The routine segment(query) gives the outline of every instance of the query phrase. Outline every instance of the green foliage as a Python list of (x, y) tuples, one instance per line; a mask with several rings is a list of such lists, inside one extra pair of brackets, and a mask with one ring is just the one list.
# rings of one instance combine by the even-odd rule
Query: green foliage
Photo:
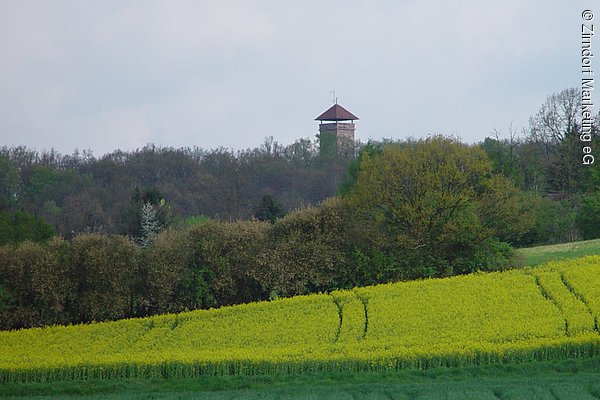
[(491, 176), (491, 163), (481, 148), (467, 146), (454, 139), (435, 136), (425, 140), (386, 145), (379, 156), (373, 157), (366, 155), (362, 161), (356, 184), (348, 196), (348, 200), (358, 218), (364, 240), (396, 261), (393, 280), (401, 280), (432, 276), (445, 276), (495, 267), (485, 263), (506, 256), (501, 250), (489, 259), (476, 256), (487, 250), (500, 250), (497, 246), (489, 247), (489, 239), (497, 235), (506, 238), (519, 237), (528, 225), (520, 202), (507, 198), (505, 194), (514, 194), (518, 192), (508, 180)]
[(6, 246), (0, 247), (0, 283), (3, 287), (5, 299), (9, 299), (7, 306), (0, 310), (0, 327), (9, 328), (28, 326), (36, 326), (68, 322), (66, 315), (66, 306), (72, 297), (70, 282), (67, 277), (68, 266), (64, 258), (64, 248), (62, 239), (56, 238), (45, 244), (26, 242), (22, 243), (18, 246)]
[(29, 167), (27, 174), (21, 177), (23, 186), (22, 203), (29, 204), (41, 202), (50, 199), (59, 200), (61, 204), (75, 190), (81, 190), (84, 185), (85, 177), (79, 176), (74, 170), (64, 170), (41, 164), (34, 164)]
[(361, 163), (365, 157), (377, 157), (383, 150), (383, 143), (380, 143), (369, 140), (366, 145), (360, 149), (358, 157), (350, 162), (348, 166), (346, 175), (344, 177), (338, 189), (338, 195), (345, 196), (349, 193), (356, 183), (359, 173)]
[(356, 250), (352, 253), (352, 258), (353, 276), (350, 284), (345, 286), (348, 288), (359, 285), (372, 285), (383, 282), (388, 282), (397, 279), (397, 275), (398, 267), (393, 257), (376, 248), (372, 248), (364, 251)]
[(494, 232), (494, 236), (503, 241), (513, 244), (518, 243), (522, 237), (534, 227), (535, 223), (535, 217), (534, 206), (529, 200), (529, 196), (515, 187), (508, 179), (501, 175), (497, 175), (483, 183), (482, 193), (478, 202), (478, 213), (481, 217), (482, 222), (485, 227), (490, 229)]
[(211, 218), (205, 215), (198, 215), (196, 216), (190, 216), (180, 221), (176, 226), (181, 229), (191, 228), (192, 227), (198, 225), (202, 225), (207, 223), (211, 221)]
[(46, 243), (24, 242), (17, 246), (0, 246), (0, 285), (11, 300), (10, 307), (0, 311), (0, 327), (5, 328), (15, 328), (53, 324), (60, 324), (123, 318), (134, 315), (132, 309), (133, 294), (139, 266), (137, 247), (123, 237), (92, 234), (78, 235), (72, 242), (55, 238)]
[(0, 285), (0, 315), (5, 315), (11, 311), (14, 306), (14, 300), (10, 294), (4, 287)]
[(338, 153), (338, 146), (337, 137), (334, 131), (326, 131), (320, 133), (316, 135), (319, 143), (320, 155), (321, 159), (325, 161), (330, 159), (335, 158)]
[(262, 285), (269, 292), (275, 290), (278, 294), (286, 296), (309, 293), (330, 288), (343, 279), (348, 270), (346, 252), (348, 244), (348, 213), (346, 205), (339, 199), (332, 198), (325, 201), (318, 207), (310, 207), (295, 211), (278, 220), (265, 234), (265, 243), (257, 258), (258, 267), (257, 276)]
[[(22, 195), (18, 205), (29, 212), (42, 216), (57, 229), (60, 234), (65, 237), (72, 237), (75, 233), (95, 231), (108, 224), (104, 215), (104, 211), (97, 192), (92, 187), (92, 181), (90, 175), (71, 169), (58, 168), (41, 163), (31, 165), (21, 171)], [(47, 213), (44, 206), (49, 201), (54, 201), (55, 209), (59, 213)]]
[(577, 226), (581, 232), (583, 239), (591, 239), (600, 238), (600, 190), (590, 194), (583, 198), (579, 212), (576, 218), (577, 222)]
[(159, 190), (155, 187), (149, 188), (143, 191), (140, 191), (139, 187), (135, 187), (134, 194), (132, 200), (136, 203), (146, 204), (149, 203), (155, 205), (159, 204), (163, 199), (163, 197)]
[(456, 273), (468, 273), (476, 271), (497, 271), (506, 270), (522, 264), (522, 260), (515, 254), (513, 248), (507, 243), (494, 238), (488, 238), (474, 248), (472, 254), (465, 255), (454, 260), (454, 269)]
[(258, 277), (257, 259), (264, 243), (264, 238), (270, 224), (258, 221), (237, 221), (239, 222), (224, 223), (212, 222), (202, 225), (193, 227), (188, 233), (192, 244), (192, 258), (197, 274), (209, 278), (210, 292), (218, 305), (242, 303), (266, 298), (268, 292)]
[(25, 211), (10, 212), (0, 210), (0, 245), (9, 244), (16, 244), (27, 240), (39, 242), (48, 240), (56, 234), (54, 230), (43, 218), (31, 214)]
[(215, 305), (215, 299), (205, 290), (210, 283), (211, 277), (207, 269), (196, 262), (193, 257), (193, 244), (187, 231), (179, 231), (168, 229), (160, 234), (144, 254), (146, 272), (144, 286), (145, 290), (143, 304), (149, 314), (172, 312), (178, 312), (188, 309), (207, 307)]
[(569, 199), (553, 200), (535, 193), (528, 193), (525, 198), (532, 208), (532, 213), (535, 217), (535, 224), (523, 236), (515, 245), (522, 246), (528, 246), (536, 244), (548, 244), (568, 242), (579, 239), (579, 232), (577, 228), (575, 206), (574, 201)]
[(523, 182), (522, 171), (519, 161), (518, 146), (519, 144), (512, 135), (512, 129), (511, 131), (511, 139), (500, 140), (499, 138), (491, 139), (493, 138), (486, 137), (482, 145), (483, 150), (487, 153), (492, 163), (494, 173), (500, 173), (511, 180), (516, 185), (521, 186)]
[(271, 194), (265, 194), (262, 198), (260, 203), (256, 209), (254, 215), (259, 221), (267, 221), (273, 223), (278, 219), (284, 216), (286, 213), (283, 207), (280, 202), (275, 199)]
[(77, 300), (70, 307), (74, 319), (80, 321), (98, 321), (116, 319), (126, 317), (131, 310), (130, 302), (138, 265), (139, 252), (134, 244), (124, 237), (120, 236), (108, 236), (96, 234), (84, 234), (76, 237), (70, 244), (66, 261), (69, 265), (69, 277), (73, 285), (74, 295)]

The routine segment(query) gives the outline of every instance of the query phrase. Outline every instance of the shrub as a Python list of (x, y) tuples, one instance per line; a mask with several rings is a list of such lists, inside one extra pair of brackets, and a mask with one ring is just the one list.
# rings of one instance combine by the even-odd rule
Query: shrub
[(373, 285), (379, 283), (388, 282), (397, 279), (398, 265), (394, 257), (377, 248), (361, 250), (358, 249), (353, 251), (351, 261), (353, 272), (352, 276), (348, 278), (348, 283), (344, 285), (340, 285), (340, 288), (351, 288), (355, 286)]
[(132, 303), (138, 270), (139, 248), (124, 236), (109, 236), (97, 234), (83, 234), (74, 238), (69, 247), (67, 258), (69, 269), (70, 279), (73, 284), (74, 296), (74, 301), (70, 308), (72, 320), (85, 322), (117, 319), (127, 317), (132, 313)]
[(502, 175), (497, 175), (492, 178), (485, 181), (482, 188), (482, 192), (480, 198), (478, 199), (477, 212), (481, 219), (484, 226), (492, 230), (494, 236), (500, 240), (511, 244), (518, 243), (521, 238), (535, 225), (535, 219), (534, 206), (528, 200), (528, 195), (516, 188), (512, 182)]
[(584, 240), (600, 238), (600, 190), (586, 196), (582, 201), (580, 209), (576, 217), (576, 222)]
[(281, 204), (273, 195), (269, 194), (265, 194), (262, 198), (259, 205), (257, 207), (254, 212), (254, 217), (261, 221), (268, 221), (274, 223), (278, 219), (285, 215), (285, 210)]
[(535, 217), (535, 222), (532, 228), (515, 244), (519, 246), (527, 246), (543, 244), (563, 243), (577, 240), (579, 237), (578, 225), (576, 221), (576, 214), (574, 204), (574, 200), (565, 199), (561, 200), (553, 200), (535, 193), (528, 193), (528, 200), (532, 206), (532, 213)]
[(65, 243), (62, 239), (56, 238), (45, 244), (26, 242), (13, 246), (0, 247), (0, 321), (0, 327), (7, 328), (16, 328), (64, 323), (68, 322), (67, 309), (73, 300), (72, 285), (68, 275), (68, 267), (64, 259)]
[(208, 279), (216, 304), (220, 305), (240, 303), (266, 298), (268, 295), (266, 290), (259, 282), (256, 276), (256, 259), (262, 248), (264, 236), (270, 224), (266, 222), (254, 221), (240, 221), (227, 223), (212, 222), (194, 227), (189, 231), (192, 249), (192, 270)]
[(511, 246), (507, 243), (494, 238), (488, 238), (472, 249), (473, 253), (465, 257), (459, 257), (454, 262), (454, 268), (455, 272), (464, 274), (479, 271), (499, 271), (508, 269), (518, 267), (523, 265), (523, 261), (518, 258)]
[(348, 244), (348, 216), (345, 210), (345, 204), (339, 199), (330, 199), (325, 201), (318, 207), (310, 207), (295, 211), (280, 219), (267, 232), (264, 246), (258, 257), (257, 279), (269, 293), (274, 292), (281, 295), (287, 296), (325, 290), (335, 286), (348, 271), (348, 259), (346, 255)]
[(193, 280), (193, 272), (190, 268), (192, 253), (191, 243), (186, 231), (179, 231), (168, 229), (157, 236), (150, 247), (143, 252), (143, 271), (141, 279), (145, 282), (140, 289), (143, 299), (140, 306), (143, 313), (154, 314), (173, 312), (179, 312), (187, 308), (200, 307), (213, 304), (205, 297), (198, 299), (196, 295), (192, 293), (195, 289), (190, 287)]

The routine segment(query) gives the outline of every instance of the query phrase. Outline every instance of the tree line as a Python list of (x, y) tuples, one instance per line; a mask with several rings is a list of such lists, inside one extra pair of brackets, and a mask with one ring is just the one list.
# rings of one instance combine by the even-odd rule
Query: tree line
[[(507, 139), (499, 133), (479, 144), (463, 144), (459, 138), (436, 136), (420, 139), (372, 142), (360, 146), (357, 158), (320, 158), (316, 145), (305, 139), (285, 148), (268, 138), (260, 148), (235, 153), (227, 150), (168, 149), (149, 146), (131, 153), (115, 152), (96, 160), (89, 153), (61, 156), (51, 152), (39, 154), (22, 148), (2, 149), (1, 223), (0, 234), (10, 239), (0, 250), (0, 328), (7, 329), (50, 324), (87, 322), (183, 311), (378, 283), (510, 268), (520, 265), (511, 247), (600, 237), (600, 193), (598, 165), (581, 166), (578, 118), (567, 105), (576, 100), (571, 89), (550, 97), (520, 136), (511, 130)], [(563, 126), (559, 124), (570, 119), (560, 115), (567, 110), (574, 119)], [(558, 127), (566, 132), (560, 137), (551, 135)], [(592, 147), (597, 145), (597, 130), (594, 125)]]
[[(265, 196), (273, 198), (283, 210), (291, 210), (304, 205), (314, 204), (334, 194), (348, 162), (346, 158), (321, 159), (315, 142), (303, 138), (288, 146), (282, 146), (271, 137), (266, 139), (260, 147), (241, 151), (222, 149), (205, 150), (198, 148), (162, 148), (151, 145), (131, 152), (116, 151), (98, 158), (87, 152), (62, 155), (54, 151), (41, 153), (21, 147), (0, 149), (0, 210), (5, 213), (26, 212), (46, 221), (58, 236), (70, 238), (82, 233), (100, 233), (139, 236), (141, 228), (139, 218), (140, 208), (148, 202), (157, 208), (163, 225), (185, 225), (187, 218), (204, 216), (223, 221), (253, 218)], [(0, 237), (0, 244), (9, 241), (11, 237)]]

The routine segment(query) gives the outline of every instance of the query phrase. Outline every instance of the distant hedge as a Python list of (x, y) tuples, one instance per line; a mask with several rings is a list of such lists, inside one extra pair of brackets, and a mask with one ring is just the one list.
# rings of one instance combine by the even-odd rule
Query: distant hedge
[(294, 212), (273, 224), (256, 220), (225, 223), (212, 221), (183, 230), (168, 230), (157, 236), (151, 246), (143, 249), (124, 236), (95, 234), (82, 234), (71, 240), (55, 238), (45, 243), (27, 242), (0, 247), (0, 328), (4, 329), (109, 320), (264, 300), (278, 296), (289, 296), (334, 288), (348, 263), (346, 255), (347, 240), (344, 236), (345, 216), (341, 215), (343, 207), (340, 200), (328, 200), (317, 208), (307, 208)]

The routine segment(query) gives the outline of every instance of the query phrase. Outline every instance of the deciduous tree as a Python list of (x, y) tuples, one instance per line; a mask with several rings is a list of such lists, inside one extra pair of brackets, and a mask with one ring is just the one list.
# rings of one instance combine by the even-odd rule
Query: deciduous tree
[[(372, 157), (367, 156), (362, 160), (357, 181), (348, 198), (362, 224), (367, 226), (368, 233), (366, 240), (392, 254), (399, 264), (395, 279), (407, 279), (425, 276), (442, 276), (464, 271), (454, 271), (454, 260), (475, 255), (478, 247), (498, 232), (486, 226), (478, 209), (478, 205), (484, 195), (488, 195), (487, 202), (493, 202), (490, 193), (492, 170), (491, 162), (481, 148), (464, 145), (455, 139), (435, 136), (422, 140), (386, 145), (380, 156)], [(470, 269), (491, 267), (472, 263)], [(376, 227), (374, 232), (368, 225)]]

